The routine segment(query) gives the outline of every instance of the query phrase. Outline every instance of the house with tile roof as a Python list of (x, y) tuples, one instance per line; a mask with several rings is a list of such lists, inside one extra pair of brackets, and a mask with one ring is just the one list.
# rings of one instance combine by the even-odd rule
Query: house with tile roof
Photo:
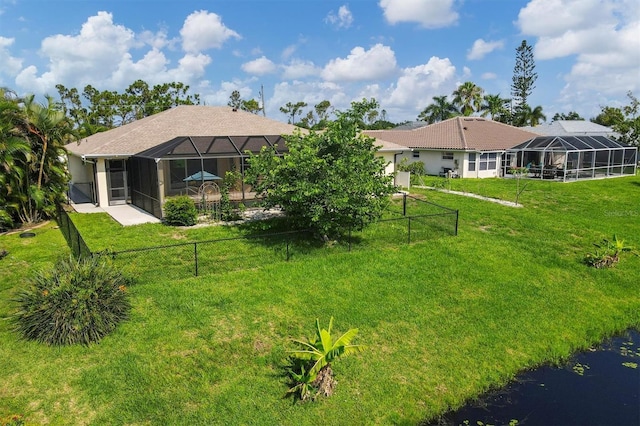
[(454, 170), (459, 177), (474, 178), (496, 177), (502, 175), (504, 154), (506, 150), (537, 136), (537, 134), (512, 126), (480, 117), (455, 117), (450, 119), (430, 125), (408, 130), (388, 130), (366, 131), (364, 133), (381, 141), (387, 141), (410, 149), (396, 156), (397, 163), (405, 159), (410, 163), (419, 161), (424, 163), (426, 175), (441, 175), (447, 170)]
[[(288, 151), (283, 136), (298, 130), (306, 131), (295, 126), (225, 106), (197, 106), (181, 105), (107, 131), (89, 136), (66, 146), (68, 153), (68, 166), (71, 178), (69, 195), (77, 201), (90, 202), (98, 206), (108, 206), (130, 203), (162, 219), (162, 207), (167, 197), (188, 193), (212, 180), (220, 180), (228, 170), (237, 170), (243, 175), (247, 165), (248, 153), (258, 153), (264, 146), (274, 148), (279, 156)], [(394, 173), (394, 157), (408, 148), (389, 141), (380, 141), (378, 154), (388, 161), (387, 173)], [(255, 194), (251, 194), (251, 189), (241, 182), (241, 187), (234, 193), (239, 201), (250, 200)]]

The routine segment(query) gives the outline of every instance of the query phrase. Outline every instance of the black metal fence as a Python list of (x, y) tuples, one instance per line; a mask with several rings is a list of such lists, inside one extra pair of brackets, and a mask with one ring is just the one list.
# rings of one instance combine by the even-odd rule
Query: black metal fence
[[(404, 196), (401, 204), (396, 202), (388, 217), (369, 225), (363, 230), (346, 230), (339, 239), (326, 242), (314, 237), (309, 230), (277, 232), (266, 232), (258, 230), (241, 237), (189, 242), (119, 251), (104, 251), (96, 254), (110, 256), (119, 268), (132, 276), (144, 274), (146, 279), (161, 278), (180, 278), (259, 268), (266, 264), (283, 261), (300, 260), (310, 256), (314, 258), (354, 250), (382, 248), (447, 236), (457, 236), (458, 212), (414, 197)], [(64, 211), (60, 221), (69, 224), (65, 228), (73, 230), (63, 231), (74, 253), (91, 253)], [(406, 215), (412, 210), (419, 214)]]
[(57, 204), (56, 209), (56, 220), (60, 229), (64, 236), (74, 256), (80, 258), (78, 257), (90, 256), (92, 253), (83, 239), (80, 233), (66, 211), (64, 209), (62, 205)]

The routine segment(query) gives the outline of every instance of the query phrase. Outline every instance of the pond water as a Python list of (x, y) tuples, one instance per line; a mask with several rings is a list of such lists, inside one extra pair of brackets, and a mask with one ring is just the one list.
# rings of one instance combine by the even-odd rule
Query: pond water
[(506, 387), (488, 394), (460, 409), (446, 414), (428, 425), (466, 425), (473, 426), (502, 425), (587, 426), (591, 425), (640, 426), (640, 331), (632, 330), (606, 341), (596, 348), (575, 355), (562, 367), (545, 366), (522, 374)]

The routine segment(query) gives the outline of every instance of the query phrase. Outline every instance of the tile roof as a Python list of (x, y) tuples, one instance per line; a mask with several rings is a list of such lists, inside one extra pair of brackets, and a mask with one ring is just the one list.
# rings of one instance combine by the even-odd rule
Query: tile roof
[(235, 112), (231, 107), (223, 106), (195, 106), (181, 105), (159, 113), (104, 132), (95, 134), (81, 140), (77, 143), (68, 144), (66, 148), (72, 153), (79, 156), (93, 157), (108, 156), (130, 156), (161, 144), (177, 137), (193, 136), (255, 136), (292, 134), (297, 127), (289, 124), (266, 118), (262, 116), (239, 110)]
[(505, 150), (539, 135), (520, 128), (478, 117), (455, 117), (441, 122), (411, 130), (389, 130), (365, 131), (366, 134), (381, 140), (395, 143), (410, 148), (416, 148), (489, 151), (494, 150)]

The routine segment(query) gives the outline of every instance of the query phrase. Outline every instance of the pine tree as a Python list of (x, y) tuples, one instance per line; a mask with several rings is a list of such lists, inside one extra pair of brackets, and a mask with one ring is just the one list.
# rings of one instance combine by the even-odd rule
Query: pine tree
[(515, 104), (515, 113), (528, 105), (527, 101), (532, 92), (535, 87), (535, 82), (538, 76), (535, 70), (535, 63), (532, 46), (528, 45), (526, 40), (523, 40), (520, 46), (516, 50), (516, 61), (512, 80), (511, 91), (512, 98)]

